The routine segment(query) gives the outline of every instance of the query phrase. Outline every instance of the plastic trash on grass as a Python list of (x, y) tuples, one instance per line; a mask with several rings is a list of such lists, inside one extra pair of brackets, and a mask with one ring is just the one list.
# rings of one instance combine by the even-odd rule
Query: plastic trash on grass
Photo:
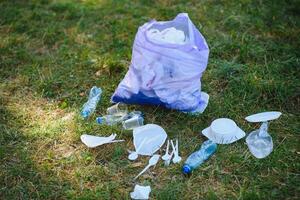
[(131, 130), (138, 127), (142, 126), (144, 121), (143, 117), (141, 116), (135, 115), (137, 116), (134, 116), (122, 122), (123, 128), (126, 130)]
[(102, 92), (101, 88), (97, 88), (96, 86), (93, 86), (90, 91), (88, 101), (84, 104), (81, 112), (81, 116), (86, 119), (87, 118), (95, 111), (97, 104), (99, 101), (101, 97)]
[(202, 134), (212, 141), (218, 144), (229, 144), (234, 142), (244, 137), (245, 136), (245, 132), (237, 126), (235, 122), (233, 120), (226, 118), (220, 118), (215, 120), (214, 120), (209, 127), (203, 130), (202, 129)]
[(163, 144), (164, 144), (167, 137), (165, 130), (161, 127), (155, 124), (148, 124), (143, 126), (133, 129), (133, 140), (134, 146), (137, 151), (138, 148), (138, 154), (141, 155), (145, 155), (149, 156), (153, 155), (156, 151), (160, 149)]
[(122, 142), (125, 140), (115, 140), (116, 134), (113, 134), (107, 137), (102, 137), (90, 135), (84, 134), (80, 137), (83, 143), (90, 148), (94, 148), (101, 145), (109, 143)]
[(151, 190), (150, 186), (145, 186), (135, 185), (134, 190), (134, 191), (130, 193), (130, 197), (133, 199), (149, 199), (149, 197)]
[(171, 21), (157, 21), (153, 20), (145, 24), (138, 29), (133, 46), (132, 58), (129, 70), (122, 81), (121, 81), (111, 99), (114, 102), (121, 102), (129, 104), (144, 104), (161, 105), (171, 109), (176, 109), (184, 112), (201, 113), (207, 106), (209, 98), (201, 93), (201, 81), (202, 74), (205, 70), (208, 62), (209, 50), (208, 46), (204, 38), (192, 22), (186, 13), (182, 13), (177, 15), (175, 19)]
[(182, 170), (184, 174), (189, 174), (203, 163), (210, 157), (214, 154), (217, 148), (217, 144), (211, 141), (212, 140), (207, 140), (202, 144), (200, 149), (189, 156), (185, 162), (183, 167)]
[(154, 166), (158, 163), (160, 156), (161, 155), (156, 154), (154, 155), (150, 158), (147, 166), (133, 179), (135, 180), (144, 173), (152, 166)]
[(253, 131), (247, 136), (246, 141), (247, 144), (249, 149), (253, 156), (260, 159), (263, 158), (267, 157), (273, 150), (273, 144), (272, 137), (269, 135), (268, 130), (268, 121), (270, 121), (279, 118), (282, 113), (280, 112), (263, 112), (246, 117), (247, 122), (262, 122), (262, 124), (259, 129)]

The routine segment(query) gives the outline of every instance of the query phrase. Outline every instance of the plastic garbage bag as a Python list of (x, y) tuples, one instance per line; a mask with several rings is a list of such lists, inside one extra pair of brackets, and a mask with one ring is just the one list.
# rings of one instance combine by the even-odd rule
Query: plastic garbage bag
[(153, 20), (145, 24), (138, 29), (133, 46), (131, 63), (128, 71), (123, 80), (121, 81), (111, 99), (112, 102), (123, 102), (129, 104), (143, 104), (162, 105), (171, 109), (175, 109), (186, 112), (202, 112), (205, 108), (208, 102), (207, 96), (203, 98), (201, 92), (201, 84), (200, 80), (202, 75), (206, 68), (209, 54), (209, 48), (204, 38), (191, 21), (186, 13), (182, 13), (177, 15), (175, 19), (171, 21), (162, 21), (160, 22)]

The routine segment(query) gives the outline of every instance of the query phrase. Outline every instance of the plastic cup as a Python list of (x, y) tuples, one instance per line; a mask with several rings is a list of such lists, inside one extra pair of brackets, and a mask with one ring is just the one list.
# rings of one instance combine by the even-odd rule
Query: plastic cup
[(124, 114), (126, 115), (128, 110), (127, 105), (122, 103), (118, 103), (108, 108), (107, 109), (107, 113), (110, 115), (124, 115)]
[(143, 117), (139, 116), (135, 116), (127, 120), (122, 122), (123, 128), (126, 130), (130, 130), (143, 125), (143, 121), (144, 121)]

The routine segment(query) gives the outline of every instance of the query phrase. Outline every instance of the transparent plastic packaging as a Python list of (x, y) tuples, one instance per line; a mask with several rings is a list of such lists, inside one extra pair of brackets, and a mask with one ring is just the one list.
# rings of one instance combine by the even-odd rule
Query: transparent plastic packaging
[(261, 159), (267, 157), (273, 150), (273, 143), (272, 138), (268, 132), (269, 121), (277, 119), (281, 116), (282, 113), (277, 111), (271, 111), (269, 112), (264, 112), (251, 115), (245, 118), (248, 122), (257, 123), (257, 122), (261, 122), (262, 124), (259, 129), (253, 131), (247, 136), (246, 141), (247, 144), (250, 151), (254, 157)]
[(268, 131), (268, 122), (264, 122), (258, 130), (252, 131), (246, 139), (247, 144), (250, 151), (256, 158), (264, 158), (266, 157), (272, 152), (273, 148), (273, 143), (272, 138), (267, 131)]
[(122, 122), (123, 128), (126, 130), (131, 130), (138, 127), (143, 126), (144, 119), (142, 118), (144, 117), (139, 116), (135, 116)]
[(128, 111), (127, 105), (123, 103), (118, 103), (108, 108), (107, 109), (107, 114), (112, 115), (126, 115)]

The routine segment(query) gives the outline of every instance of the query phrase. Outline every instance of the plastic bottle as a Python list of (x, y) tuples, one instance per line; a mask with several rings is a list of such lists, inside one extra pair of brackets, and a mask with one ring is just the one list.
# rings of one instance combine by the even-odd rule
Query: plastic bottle
[(268, 130), (268, 122), (264, 122), (261, 126), (260, 129), (254, 131), (250, 133), (248, 137), (246, 139), (247, 144), (251, 153), (257, 158), (264, 158), (270, 154), (272, 152), (273, 148), (273, 144), (272, 137), (269, 135)]
[(202, 144), (200, 149), (197, 151), (193, 153), (188, 157), (183, 166), (182, 170), (184, 174), (189, 174), (195, 169), (198, 167), (212, 155), (214, 154), (217, 148), (217, 144), (211, 141), (212, 140), (207, 140)]
[(95, 111), (97, 104), (99, 101), (101, 97), (102, 92), (101, 88), (98, 88), (95, 86), (94, 85), (90, 91), (88, 101), (84, 104), (81, 112), (81, 116), (84, 118), (86, 118), (88, 117)]
[(123, 120), (123, 117), (121, 116), (110, 115), (107, 115), (99, 117), (96, 118), (96, 122), (99, 124), (114, 125)]

